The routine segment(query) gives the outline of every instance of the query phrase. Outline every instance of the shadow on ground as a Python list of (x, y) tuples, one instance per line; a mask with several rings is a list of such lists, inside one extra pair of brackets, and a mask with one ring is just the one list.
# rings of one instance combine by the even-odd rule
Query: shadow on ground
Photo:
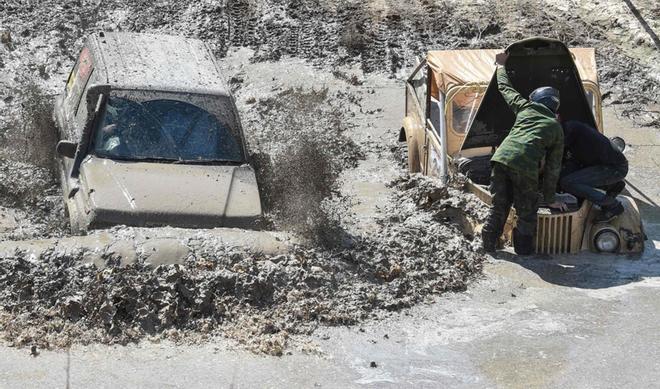
[(660, 208), (641, 199), (635, 198), (644, 219), (644, 226), (647, 237), (644, 253), (634, 255), (611, 255), (586, 252), (574, 255), (521, 257), (508, 252), (498, 252), (497, 258), (517, 264), (535, 273), (545, 281), (554, 285), (586, 289), (600, 289), (614, 287), (638, 282), (647, 278), (660, 277)]

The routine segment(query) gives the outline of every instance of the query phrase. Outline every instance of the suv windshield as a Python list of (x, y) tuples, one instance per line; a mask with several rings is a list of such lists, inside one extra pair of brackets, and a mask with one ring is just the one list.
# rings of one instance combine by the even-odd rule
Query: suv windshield
[[(229, 99), (220, 97), (185, 95), (187, 101), (203, 104), (210, 110), (220, 111), (218, 116), (197, 105), (174, 99), (174, 95), (142, 92), (144, 99), (114, 94), (109, 97), (94, 140), (94, 153), (102, 157), (130, 160), (159, 160), (177, 162), (243, 162), (244, 158), (240, 135), (229, 120), (221, 121), (218, 117), (233, 118), (233, 114), (228, 106)], [(214, 104), (208, 100), (227, 100), (223, 104)]]

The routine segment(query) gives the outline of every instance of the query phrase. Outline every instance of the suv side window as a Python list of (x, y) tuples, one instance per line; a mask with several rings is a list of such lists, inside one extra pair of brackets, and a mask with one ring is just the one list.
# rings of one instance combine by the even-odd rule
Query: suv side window
[(87, 98), (87, 90), (86, 86), (93, 77), (88, 77), (87, 81), (82, 87), (83, 92), (76, 106), (74, 106), (75, 122), (77, 125), (74, 131), (77, 133), (73, 134), (75, 138), (78, 138), (81, 134), (82, 129), (86, 122), (88, 113)]
[(84, 47), (81, 52), (77, 62), (69, 76), (66, 86), (65, 93), (65, 99), (64, 103), (68, 111), (72, 114), (76, 114), (82, 99), (83, 92), (92, 73), (93, 69), (93, 60), (90, 52), (88, 48)]

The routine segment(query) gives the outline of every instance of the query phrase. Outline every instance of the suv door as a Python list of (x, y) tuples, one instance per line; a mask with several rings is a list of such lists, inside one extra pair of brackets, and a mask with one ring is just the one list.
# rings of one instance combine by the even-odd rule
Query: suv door
[[(82, 130), (85, 124), (87, 115), (87, 105), (86, 98), (87, 88), (94, 76), (94, 62), (89, 49), (86, 44), (81, 51), (80, 55), (67, 80), (64, 92), (58, 99), (55, 112), (56, 119), (58, 123), (59, 139), (77, 142), (81, 141)], [(65, 200), (69, 201), (69, 195), (76, 194), (71, 190), (77, 185), (72, 181), (71, 174), (75, 159), (63, 156), (58, 157), (59, 164), (61, 183)]]
[(81, 123), (81, 117), (86, 115), (87, 108), (85, 104), (84, 93), (94, 70), (94, 62), (90, 51), (86, 45), (81, 51), (78, 59), (67, 80), (65, 90), (61, 100), (60, 112), (61, 118), (58, 122), (60, 122), (60, 137), (69, 140), (78, 141), (81, 134), (80, 121)]

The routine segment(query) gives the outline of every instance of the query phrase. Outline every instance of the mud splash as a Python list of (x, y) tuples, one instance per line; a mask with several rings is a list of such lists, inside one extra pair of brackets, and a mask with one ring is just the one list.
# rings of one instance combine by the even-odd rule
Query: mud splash
[(51, 170), (26, 163), (15, 162), (10, 160), (0, 159), (0, 208), (5, 210), (0, 212), (0, 240), (16, 240), (62, 236), (68, 233), (67, 220), (64, 213), (63, 201), (58, 183), (53, 177)]
[[(299, 246), (286, 255), (264, 255), (229, 249), (207, 240), (187, 242), (190, 253), (185, 264), (151, 266), (141, 254), (135, 263), (101, 269), (83, 260), (85, 253), (49, 250), (34, 258), (21, 251), (0, 259), (0, 326), (4, 329), (3, 338), (15, 346), (64, 347), (73, 342), (123, 344), (149, 337), (188, 341), (201, 341), (217, 335), (226, 336), (255, 351), (281, 356), (290, 341), (296, 343), (299, 335), (310, 334), (318, 325), (350, 325), (416, 304), (431, 295), (450, 290), (463, 290), (469, 280), (481, 268), (482, 256), (475, 252), (476, 242), (464, 221), (476, 222), (483, 217), (483, 207), (477, 199), (456, 188), (440, 188), (435, 181), (419, 176), (405, 176), (393, 182), (401, 191), (393, 203), (387, 219), (379, 220), (378, 238), (357, 238), (352, 249), (323, 250)], [(467, 220), (459, 220), (456, 215), (463, 215)]]
[(347, 134), (352, 125), (347, 110), (339, 108), (339, 103), (347, 96), (356, 97), (351, 94), (331, 95), (327, 88), (320, 90), (296, 88), (283, 90), (274, 96), (248, 102), (248, 107), (243, 107), (246, 128), (253, 159), (257, 166), (258, 178), (268, 219), (275, 228), (294, 232), (316, 244), (325, 247), (341, 244), (345, 238), (341, 223), (342, 216), (337, 204), (348, 200), (340, 192), (338, 178), (343, 169), (355, 168), (364, 155), (361, 149)]

